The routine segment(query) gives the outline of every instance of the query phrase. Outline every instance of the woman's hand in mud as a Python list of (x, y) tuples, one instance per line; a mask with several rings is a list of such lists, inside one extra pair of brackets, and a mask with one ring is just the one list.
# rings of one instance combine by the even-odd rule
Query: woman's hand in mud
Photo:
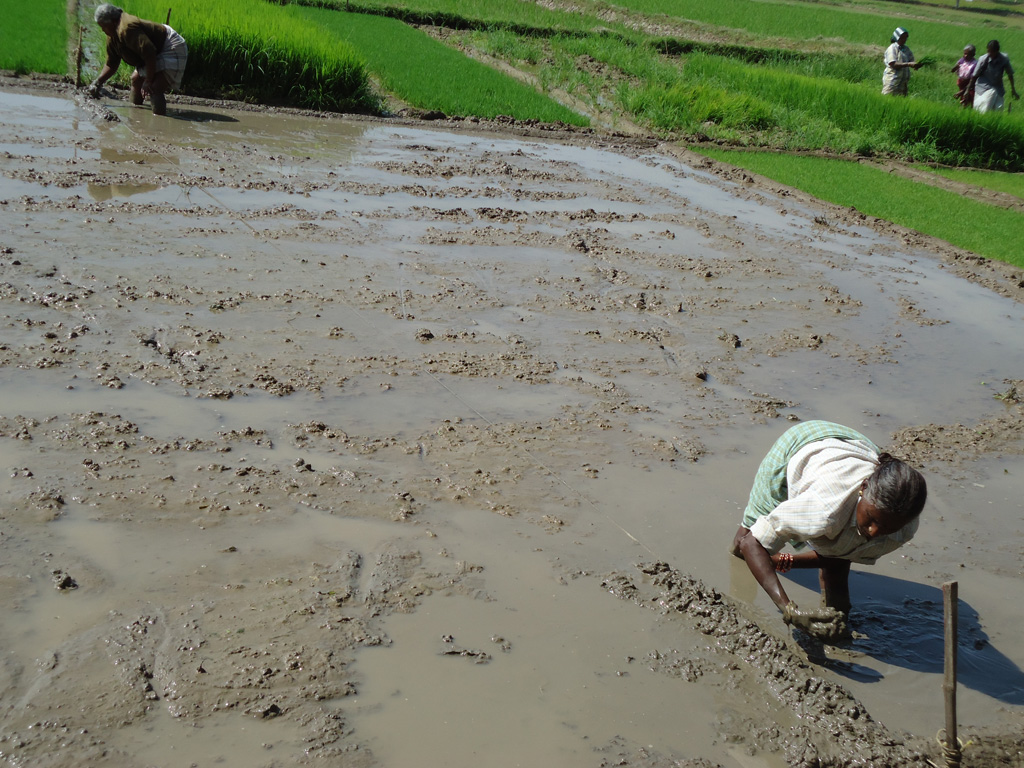
[(792, 600), (783, 607), (783, 619), (786, 624), (799, 628), (811, 636), (823, 640), (834, 640), (848, 635), (848, 631), (845, 614), (832, 608), (825, 607), (811, 610), (800, 610)]

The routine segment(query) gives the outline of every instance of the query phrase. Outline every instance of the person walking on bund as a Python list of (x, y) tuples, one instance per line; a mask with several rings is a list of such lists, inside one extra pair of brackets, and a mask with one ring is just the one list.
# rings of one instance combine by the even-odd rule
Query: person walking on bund
[[(861, 433), (839, 424), (819, 420), (802, 423), (788, 429), (775, 443), (759, 466), (742, 520), (731, 547), (732, 554), (744, 559), (753, 576), (782, 612), (784, 621), (813, 635), (828, 638), (843, 634), (850, 606), (849, 577), (851, 563), (873, 564), (878, 558), (901, 547), (915, 535), (927, 495), (926, 479), (915, 469), (884, 452)], [(823, 604), (819, 610), (801, 610), (789, 597), (778, 575), (794, 568), (818, 568)], [(781, 551), (789, 543), (797, 552), (809, 547), (810, 551), (796, 554)]]
[(974, 109), (979, 112), (997, 111), (1003, 109), (1005, 92), (1003, 81), (1004, 72), (1010, 83), (1013, 99), (1020, 99), (1015, 87), (1013, 68), (1006, 54), (1001, 53), (998, 40), (991, 40), (987, 46), (987, 53), (979, 58), (969, 85), (975, 90)]

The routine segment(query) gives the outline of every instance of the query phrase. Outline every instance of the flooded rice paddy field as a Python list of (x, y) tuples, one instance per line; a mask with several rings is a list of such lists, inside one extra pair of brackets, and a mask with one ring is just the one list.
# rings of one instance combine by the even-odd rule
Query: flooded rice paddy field
[[(166, 120), (113, 101), (93, 105), (57, 88), (7, 80), (0, 91), (0, 597), (0, 764), (15, 766), (386, 766), (390, 767), (916, 765), (941, 764), (943, 634), (941, 584), (960, 583), (959, 714), (967, 766), (1020, 765), (1024, 729), (1023, 418), (1022, 275), (656, 142), (510, 125), (317, 117), (204, 103), (174, 104)], [(820, 647), (789, 631), (729, 546), (761, 455), (794, 420), (825, 418), (854, 426), (924, 470), (931, 492), (918, 538), (874, 567), (854, 567), (853, 641)], [(814, 574), (796, 573), (786, 587), (800, 604), (817, 602)]]

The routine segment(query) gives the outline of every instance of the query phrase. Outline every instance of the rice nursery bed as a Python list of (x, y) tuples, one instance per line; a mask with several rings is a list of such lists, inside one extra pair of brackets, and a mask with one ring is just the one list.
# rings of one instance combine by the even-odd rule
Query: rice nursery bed
[(295, 5), (288, 8), (294, 19), (308, 27), (313, 26), (332, 38), (348, 43), (365, 57), (368, 67), (386, 90), (413, 106), (442, 112), (447, 115), (493, 118), (500, 115), (507, 115), (518, 119), (565, 123), (580, 126), (589, 125), (589, 120), (539, 92), (534, 88), (448, 47), (420, 31), (392, 18)]
[(9, 70), (22, 74), (32, 73), (63, 74), (68, 70), (67, 49), (69, 33), (67, 6), (62, 0), (38, 0), (31, 3), (5, 3), (0, 18), (0, 69)]

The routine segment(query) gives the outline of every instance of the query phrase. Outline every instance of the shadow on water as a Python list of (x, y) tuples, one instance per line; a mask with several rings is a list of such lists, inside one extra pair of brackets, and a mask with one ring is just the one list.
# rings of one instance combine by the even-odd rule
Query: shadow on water
[(174, 119), (191, 122), (201, 123), (214, 122), (237, 123), (239, 120), (228, 115), (218, 113), (187, 109), (169, 109), (167, 113), (167, 117)]
[[(886, 664), (923, 673), (942, 674), (944, 662), (944, 614), (942, 589), (933, 586), (863, 571), (853, 571), (849, 577), (854, 606), (849, 624), (855, 638), (840, 647), (845, 650), (868, 656)], [(982, 626), (978, 612), (961, 599), (958, 603), (958, 658), (957, 677), (959, 684), (1007, 704), (1024, 705), (1024, 672), (1014, 662), (993, 646)], [(864, 683), (878, 682), (883, 677), (877, 671), (850, 661), (826, 658), (821, 645), (809, 644), (805, 635), (800, 642), (813, 659), (840, 675)], [(795, 582), (817, 592), (817, 570), (808, 570), (786, 574)]]

